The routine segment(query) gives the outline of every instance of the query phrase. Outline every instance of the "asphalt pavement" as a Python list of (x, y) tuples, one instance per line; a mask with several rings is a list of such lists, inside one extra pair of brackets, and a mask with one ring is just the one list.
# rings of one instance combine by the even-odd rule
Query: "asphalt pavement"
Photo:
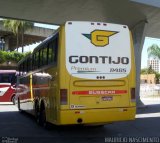
[(11, 104), (0, 104), (0, 136), (1, 138), (0, 143), (22, 143), (20, 142), (27, 143), (33, 142), (44, 143), (54, 142), (59, 143), (59, 142), (68, 143), (91, 143), (120, 142), (137, 142), (148, 141), (160, 142), (160, 99), (143, 99), (144, 106), (142, 108), (138, 108), (137, 111), (136, 120), (132, 121), (118, 122), (112, 124), (108, 124), (102, 127), (102, 126), (97, 127), (91, 126), (62, 126), (64, 127), (57, 126), (53, 126), (48, 130), (43, 128), (36, 124), (34, 117), (31, 116), (25, 113), (19, 113), (17, 107)]

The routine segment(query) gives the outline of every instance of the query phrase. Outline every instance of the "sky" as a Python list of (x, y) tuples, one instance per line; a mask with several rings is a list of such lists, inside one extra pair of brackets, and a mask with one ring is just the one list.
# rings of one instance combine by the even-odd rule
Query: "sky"
[(132, 1), (144, 4), (149, 5), (160, 8), (160, 0), (130, 0)]
[(147, 66), (148, 55), (147, 52), (148, 47), (152, 46), (153, 44), (157, 44), (160, 48), (160, 39), (148, 37), (146, 37), (145, 40), (142, 51), (141, 62), (141, 68), (146, 68)]
[(43, 27), (41, 28), (45, 27), (44, 28), (52, 29), (56, 29), (60, 26), (47, 24), (38, 23), (34, 23), (34, 26), (39, 27)]

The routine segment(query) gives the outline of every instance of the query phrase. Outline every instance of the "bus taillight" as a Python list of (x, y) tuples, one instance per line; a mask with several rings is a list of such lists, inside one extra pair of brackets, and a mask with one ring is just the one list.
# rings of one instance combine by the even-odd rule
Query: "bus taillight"
[(60, 89), (60, 104), (62, 105), (66, 105), (67, 103), (67, 89)]
[(134, 102), (135, 102), (135, 88), (131, 88), (131, 101)]

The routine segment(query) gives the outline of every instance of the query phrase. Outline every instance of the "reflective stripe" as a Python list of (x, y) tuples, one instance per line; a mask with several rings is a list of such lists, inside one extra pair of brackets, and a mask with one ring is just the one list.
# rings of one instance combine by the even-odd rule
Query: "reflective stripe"
[(126, 94), (127, 92), (127, 90), (90, 90), (88, 91), (73, 91), (72, 94), (75, 95), (109, 95), (122, 94)]

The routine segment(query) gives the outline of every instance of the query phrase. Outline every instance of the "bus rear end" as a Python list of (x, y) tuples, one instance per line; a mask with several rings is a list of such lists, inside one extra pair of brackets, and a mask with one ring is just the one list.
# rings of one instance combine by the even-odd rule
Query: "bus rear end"
[(11, 102), (11, 100), (14, 104), (15, 94), (15, 85), (16, 75), (16, 71), (14, 70), (0, 70), (0, 102)]
[(60, 56), (65, 58), (65, 64), (63, 59), (60, 60), (60, 110), (58, 118), (59, 120), (59, 124), (103, 124), (117, 121), (132, 120), (135, 118), (136, 109), (135, 98), (135, 73), (134, 54), (131, 36), (128, 27), (125, 25), (112, 24), (108, 23), (84, 22), (67, 22), (64, 28), (65, 42), (61, 46), (66, 48), (60, 52)]

